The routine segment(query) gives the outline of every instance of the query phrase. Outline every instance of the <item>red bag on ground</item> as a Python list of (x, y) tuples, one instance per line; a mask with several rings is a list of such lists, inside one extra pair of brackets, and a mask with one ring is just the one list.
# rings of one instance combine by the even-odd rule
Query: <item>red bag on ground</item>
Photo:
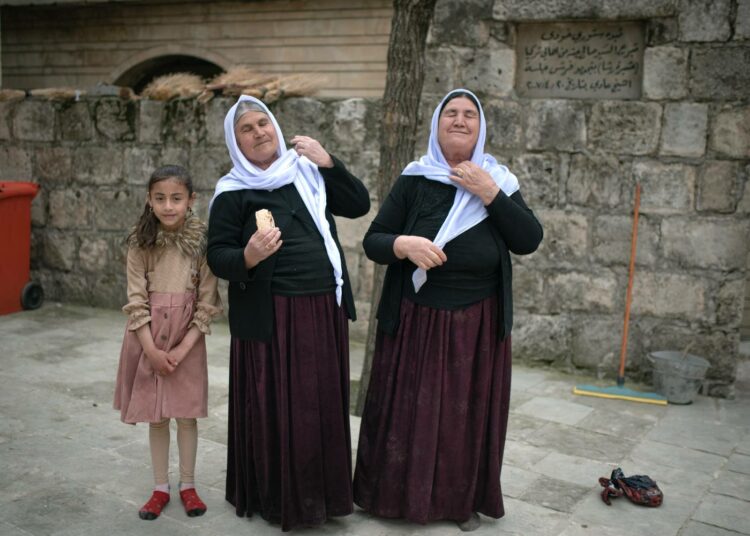
[(619, 497), (624, 494), (629, 499), (636, 504), (645, 506), (656, 507), (662, 504), (663, 498), (663, 494), (654, 480), (645, 475), (634, 475), (629, 477), (625, 477), (621, 469), (617, 468), (613, 470), (609, 479), (603, 477), (599, 479), (599, 483), (604, 489), (601, 494), (602, 499), (607, 505), (611, 504), (610, 497)]

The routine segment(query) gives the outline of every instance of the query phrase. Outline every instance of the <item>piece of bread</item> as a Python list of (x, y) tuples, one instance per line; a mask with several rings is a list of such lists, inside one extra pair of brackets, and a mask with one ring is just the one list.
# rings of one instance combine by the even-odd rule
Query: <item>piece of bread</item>
[(275, 223), (272, 214), (269, 210), (265, 209), (257, 210), (255, 214), (256, 219), (256, 223), (258, 230), (264, 230), (269, 229), (275, 227)]

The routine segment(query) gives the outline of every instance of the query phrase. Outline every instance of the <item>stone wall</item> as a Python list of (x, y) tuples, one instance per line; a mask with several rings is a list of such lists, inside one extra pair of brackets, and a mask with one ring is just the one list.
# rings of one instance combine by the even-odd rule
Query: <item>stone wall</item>
[[(423, 105), (425, 119), (446, 91), (463, 85), (480, 95), (488, 120), (488, 149), (517, 174), (525, 197), (545, 226), (545, 240), (537, 253), (514, 259), (514, 288), (517, 316), (514, 332), (514, 356), (525, 360), (613, 372), (619, 355), (627, 280), (635, 182), (643, 186), (628, 356), (629, 368), (637, 377), (646, 371), (645, 357), (650, 350), (685, 348), (712, 361), (707, 391), (717, 395), (730, 394), (736, 370), (750, 237), (750, 165), (750, 0), (660, 0), (614, 1), (439, 0), (429, 42)], [(515, 92), (516, 31), (520, 22), (571, 21), (644, 21), (646, 40), (641, 100), (521, 99)], [(427, 125), (419, 130), (426, 137)]]

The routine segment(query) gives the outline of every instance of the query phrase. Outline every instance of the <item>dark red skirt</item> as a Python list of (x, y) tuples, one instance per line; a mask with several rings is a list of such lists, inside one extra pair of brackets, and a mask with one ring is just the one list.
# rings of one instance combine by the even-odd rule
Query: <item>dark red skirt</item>
[(491, 297), (462, 310), (438, 310), (405, 300), (401, 304), (400, 326), (394, 338), (379, 332), (361, 427), (354, 483), (354, 501), (371, 514), (391, 518), (403, 518), (420, 523), (438, 520), (466, 521), (474, 511), (496, 518), (504, 516), (500, 476), (509, 409), (511, 366), (510, 337), (502, 340), (497, 336), (498, 316), (497, 298)]
[(230, 365), (226, 499), (235, 506), (238, 517), (257, 512), (269, 522), (280, 523), (284, 532), (298, 525), (320, 525), (329, 517), (347, 515), (353, 511), (352, 492), (351, 442), (349, 423), (349, 368), (348, 323), (344, 310), (336, 304), (335, 295), (322, 296), (274, 297), (275, 330), (271, 342), (248, 341), (232, 339)]

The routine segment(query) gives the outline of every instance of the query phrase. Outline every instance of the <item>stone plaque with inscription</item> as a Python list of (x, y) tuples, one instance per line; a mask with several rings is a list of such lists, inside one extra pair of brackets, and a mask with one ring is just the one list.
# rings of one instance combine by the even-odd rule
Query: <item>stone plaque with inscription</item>
[(617, 22), (611, 23), (589, 22), (565, 22), (561, 23), (518, 24), (516, 90), (519, 96), (537, 98), (637, 99), (641, 94), (643, 66), (644, 36), (643, 25), (637, 22)]

